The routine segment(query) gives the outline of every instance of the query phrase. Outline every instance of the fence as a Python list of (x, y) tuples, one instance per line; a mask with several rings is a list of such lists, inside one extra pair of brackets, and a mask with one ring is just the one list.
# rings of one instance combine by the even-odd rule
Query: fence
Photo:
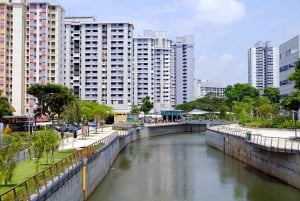
[(30, 200), (34, 197), (41, 197), (43, 190), (48, 188), (56, 182), (60, 180), (61, 177), (65, 177), (74, 169), (81, 165), (82, 157), (81, 152), (76, 151), (71, 155), (64, 159), (58, 162), (46, 169), (12, 188), (5, 192), (0, 195), (0, 201), (9, 201), (13, 200), (17, 201), (26, 200)]
[(210, 127), (209, 130), (217, 131), (223, 133), (240, 137), (245, 138), (245, 140), (253, 144), (254, 145), (259, 146), (262, 148), (274, 151), (281, 152), (300, 152), (300, 142), (298, 141), (287, 138), (273, 137), (265, 136), (258, 134), (252, 134), (248, 131), (234, 128), (230, 128), (225, 126), (213, 126), (215, 127)]
[[(76, 151), (71, 155), (64, 159), (58, 162), (46, 169), (40, 172), (28, 179), (12, 188), (1, 194), (0, 195), (0, 201), (9, 201), (14, 200), (18, 201), (25, 200), (32, 200), (36, 198), (42, 197), (43, 192), (51, 186), (53, 186), (63, 179), (69, 178), (75, 174), (74, 170), (78, 169), (82, 166), (83, 162), (83, 156), (81, 151)], [(104, 145), (108, 144), (116, 138), (118, 137), (118, 133), (114, 131), (114, 133), (92, 144), (85, 149), (87, 152), (87, 156), (92, 154), (101, 149)]]

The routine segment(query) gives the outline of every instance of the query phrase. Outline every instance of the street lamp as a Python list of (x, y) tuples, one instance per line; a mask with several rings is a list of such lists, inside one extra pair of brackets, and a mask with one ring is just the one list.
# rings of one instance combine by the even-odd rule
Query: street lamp
[(299, 113), (297, 111), (291, 110), (293, 116), (294, 124), (295, 134), (295, 138), (297, 138), (297, 133), (296, 122), (297, 120), (296, 115)]

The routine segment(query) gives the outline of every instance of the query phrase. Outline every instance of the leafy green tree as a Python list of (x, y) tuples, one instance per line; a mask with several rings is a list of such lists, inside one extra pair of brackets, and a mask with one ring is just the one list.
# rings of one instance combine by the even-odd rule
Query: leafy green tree
[(73, 94), (72, 90), (68, 88), (58, 84), (51, 84), (49, 83), (45, 85), (41, 84), (34, 84), (28, 88), (27, 93), (31, 95), (32, 95), (38, 99), (37, 108), (34, 112), (36, 116), (42, 115), (43, 114), (47, 114), (52, 120), (56, 114), (57, 115), (60, 116), (64, 109), (64, 106), (69, 104), (73, 101), (75, 100), (75, 96)]
[(281, 104), (284, 108), (285, 109), (287, 110), (297, 112), (300, 107), (300, 93), (298, 92), (293, 92), (290, 96), (286, 97), (282, 100)]
[[(101, 125), (101, 121), (102, 123), (106, 117), (107, 118), (112, 112), (112, 107), (105, 105), (103, 105), (97, 104), (94, 110), (94, 121), (98, 124), (96, 125)], [(97, 131), (97, 126), (96, 128), (96, 133)]]
[(38, 152), (36, 156), (41, 156), (36, 158), (40, 158), (41, 157), (43, 152), (47, 153), (46, 154), (46, 163), (49, 164), (49, 154), (51, 154), (51, 160), (53, 164), (54, 162), (54, 153), (57, 149), (59, 145), (60, 141), (60, 137), (58, 136), (56, 132), (51, 129), (44, 129), (46, 130), (41, 130), (37, 133), (35, 135), (33, 140), (34, 146), (34, 150)]
[(219, 109), (219, 118), (225, 120), (223, 119), (227, 119), (227, 114), (229, 111), (229, 107), (225, 105), (221, 105)]
[(240, 123), (245, 124), (249, 119), (249, 115), (250, 107), (251, 107), (248, 103), (236, 101), (234, 101), (233, 104), (233, 111), (238, 118)]
[(225, 108), (229, 110), (228, 107), (224, 107), (226, 105), (225, 103), (225, 99), (223, 98), (219, 98), (207, 96), (204, 97), (187, 103), (180, 104), (176, 106), (176, 109), (182, 110), (185, 112), (189, 112), (194, 109), (204, 110), (206, 111), (219, 112), (221, 109), (223, 107), (223, 110)]
[(83, 121), (92, 121), (94, 117), (94, 112), (93, 112), (97, 104), (96, 102), (90, 101), (80, 101), (80, 109), (81, 117)]
[(73, 124), (78, 123), (82, 120), (80, 120), (81, 116), (80, 111), (80, 104), (79, 100), (76, 100), (64, 106), (64, 109), (61, 115), (61, 119), (62, 119), (67, 122), (71, 125), (75, 125)]
[(145, 113), (143, 114), (148, 114), (151, 109), (153, 108), (153, 104), (150, 100), (150, 98), (151, 97), (147, 96), (142, 99), (142, 103), (140, 107), (140, 111), (142, 111)]
[(47, 165), (48, 163), (48, 157), (49, 153), (51, 153), (51, 157), (52, 165), (54, 162), (54, 154), (57, 149), (58, 149), (60, 141), (61, 141), (60, 137), (58, 136), (56, 132), (51, 129), (48, 129), (44, 130), (39, 131), (46, 137), (45, 140), (45, 149), (47, 156)]
[(7, 115), (12, 115), (12, 110), (9, 103), (7, 98), (6, 97), (2, 97), (1, 95), (3, 91), (1, 89), (0, 91), (0, 118)]
[[(112, 107), (106, 105), (100, 104), (96, 103), (98, 102), (90, 101), (81, 101), (80, 104), (80, 111), (83, 121), (93, 121), (97, 122), (98, 125), (100, 125), (100, 122), (105, 120), (104, 119), (106, 118), (113, 113), (112, 108)], [(97, 130), (96, 131), (97, 133)]]
[(224, 91), (224, 94), (227, 100), (227, 103), (229, 107), (232, 107), (234, 101), (243, 102), (247, 96), (248, 97), (255, 99), (259, 97), (259, 90), (254, 87), (253, 87), (248, 84), (244, 84), (238, 83), (232, 86), (232, 85), (227, 86)]
[(272, 104), (277, 103), (279, 103), (279, 97), (280, 93), (279, 88), (267, 87), (264, 90), (264, 96), (265, 96), (270, 100), (268, 101)]
[(13, 135), (7, 134), (3, 136), (3, 142), (5, 145), (4, 147), (3, 145), (0, 151), (0, 179), (6, 186), (12, 179), (14, 170), (16, 166), (16, 162), (14, 158), (16, 154), (19, 150), (19, 146), (20, 146), (22, 142), (20, 136), (16, 134), (17, 135)]
[(136, 105), (132, 105), (131, 108), (131, 114), (136, 115), (140, 114), (140, 106)]

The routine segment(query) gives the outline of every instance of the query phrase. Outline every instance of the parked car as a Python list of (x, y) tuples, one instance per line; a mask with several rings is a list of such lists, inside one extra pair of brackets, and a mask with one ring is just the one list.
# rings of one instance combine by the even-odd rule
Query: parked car
[(81, 129), (81, 128), (74, 125), (73, 126), (69, 126), (68, 130), (70, 131), (68, 132), (73, 132)]
[(97, 125), (97, 123), (95, 122), (89, 122), (89, 126), (94, 127), (98, 126)]

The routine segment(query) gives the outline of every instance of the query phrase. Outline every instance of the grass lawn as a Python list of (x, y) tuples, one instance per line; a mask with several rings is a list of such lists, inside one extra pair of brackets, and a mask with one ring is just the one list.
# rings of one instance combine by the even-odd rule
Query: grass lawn
[[(36, 160), (34, 159), (28, 159), (28, 160), (18, 163), (14, 171), (12, 182), (8, 183), (10, 184), (6, 186), (2, 185), (0, 185), (0, 194), (20, 183), (31, 177), (37, 173), (36, 170)], [(54, 155), (54, 163), (55, 163), (65, 158), (70, 155), (74, 152), (74, 149), (70, 149), (68, 150), (64, 150), (55, 152)], [(38, 168), (38, 172), (40, 172), (53, 164), (51, 162), (51, 154), (49, 154), (49, 156), (48, 160), (49, 164), (47, 164), (46, 154), (44, 153), (42, 158), (39, 161)]]

